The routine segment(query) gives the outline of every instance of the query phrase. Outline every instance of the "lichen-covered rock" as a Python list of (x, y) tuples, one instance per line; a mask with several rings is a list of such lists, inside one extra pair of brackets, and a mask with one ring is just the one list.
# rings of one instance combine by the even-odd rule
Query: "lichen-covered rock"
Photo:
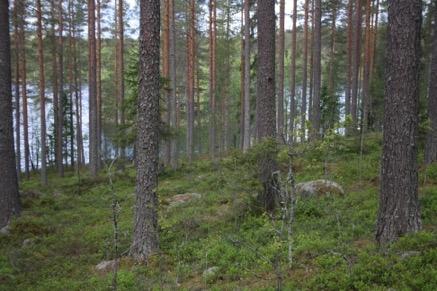
[(107, 261), (103, 261), (96, 265), (95, 269), (99, 272), (99, 273), (104, 274), (114, 271), (114, 270), (118, 265), (118, 261), (116, 260), (111, 260)]
[(195, 193), (187, 193), (185, 194), (180, 194), (176, 195), (169, 199), (167, 201), (169, 205), (169, 207), (175, 207), (184, 204), (188, 202), (196, 199), (200, 199), (202, 196), (201, 194)]
[(296, 192), (299, 196), (304, 198), (313, 197), (325, 196), (336, 195), (344, 195), (345, 193), (342, 187), (338, 183), (328, 180), (321, 179), (317, 180), (300, 183), (296, 185)]
[(217, 278), (220, 268), (216, 266), (214, 266), (204, 270), (204, 271), (202, 275), (205, 281), (209, 282), (215, 280)]

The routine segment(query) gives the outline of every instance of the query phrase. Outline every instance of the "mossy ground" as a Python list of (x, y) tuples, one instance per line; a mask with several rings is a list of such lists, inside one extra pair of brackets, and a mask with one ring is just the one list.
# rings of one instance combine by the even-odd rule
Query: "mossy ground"
[[(22, 215), (12, 222), (10, 236), (0, 236), (0, 290), (110, 290), (113, 273), (99, 274), (94, 267), (102, 260), (114, 259), (112, 204), (115, 198), (119, 203), (119, 252), (123, 255), (117, 277), (118, 290), (178, 289), (247, 290), (274, 290), (279, 284), (283, 290), (305, 289), (318, 290), (437, 290), (437, 165), (420, 171), (420, 195), (423, 225), (421, 232), (404, 237), (388, 248), (379, 249), (373, 241), (378, 201), (380, 137), (368, 136), (364, 145), (363, 155), (359, 155), (359, 140), (336, 138), (326, 145), (300, 147), (293, 162), (297, 182), (327, 177), (343, 185), (347, 194), (343, 197), (335, 196), (298, 200), (291, 243), (293, 259), (290, 266), (288, 259), (288, 243), (278, 233), (281, 221), (273, 221), (257, 209), (253, 198), (259, 189), (256, 177), (256, 149), (245, 155), (235, 152), (217, 162), (201, 160), (191, 165), (183, 164), (179, 171), (164, 171), (160, 176), (158, 192), (160, 200), (160, 232), (161, 252), (153, 257), (147, 266), (136, 264), (126, 256), (131, 241), (134, 195), (135, 173), (132, 165), (115, 171), (113, 175), (113, 190), (105, 172), (96, 181), (89, 178), (84, 169), (80, 181), (71, 170), (62, 180), (51, 173), (49, 188), (40, 187), (37, 176), (21, 184), (24, 194)], [(202, 193), (202, 198), (177, 207), (168, 207), (167, 199), (173, 195), (193, 192)], [(278, 155), (279, 167), (286, 172), (288, 162), (287, 149), (281, 149)], [(202, 272), (213, 265), (220, 269), (216, 275), (204, 278)]]

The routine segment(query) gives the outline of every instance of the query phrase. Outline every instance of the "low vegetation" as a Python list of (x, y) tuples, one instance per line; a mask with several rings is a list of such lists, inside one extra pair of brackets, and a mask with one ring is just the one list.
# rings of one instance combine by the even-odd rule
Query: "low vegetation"
[[(91, 179), (84, 171), (80, 180), (73, 172), (67, 172), (65, 178), (58, 178), (52, 173), (50, 187), (41, 187), (36, 176), (22, 185), (23, 212), (12, 224), (8, 234), (0, 234), (0, 290), (107, 290), (116, 283), (119, 290), (172, 289), (252, 290), (257, 289), (273, 290), (278, 287), (288, 290), (298, 289), (325, 290), (435, 290), (437, 286), (437, 164), (420, 170), (420, 198), (422, 211), (423, 231), (404, 237), (386, 249), (379, 249), (374, 241), (374, 235), (378, 200), (380, 136), (366, 136), (361, 156), (359, 140), (333, 136), (327, 144), (308, 144), (293, 149), (291, 162), (297, 182), (326, 178), (337, 182), (344, 187), (346, 194), (297, 199), (291, 239), (285, 239), (281, 234), (282, 221), (268, 216), (257, 207), (256, 195), (260, 187), (256, 174), (256, 159), (269, 145), (258, 145), (245, 154), (233, 152), (220, 161), (201, 160), (191, 165), (183, 164), (178, 171), (162, 169), (158, 191), (160, 202), (160, 253), (153, 256), (147, 266), (136, 264), (127, 255), (132, 237), (135, 173), (133, 166), (115, 165), (95, 179)], [(113, 260), (117, 256), (121, 257), (114, 284), (112, 270), (96, 271), (96, 265), (105, 260)], [(287, 174), (290, 152), (288, 148), (280, 148), (276, 154), (282, 174)], [(195, 199), (172, 205), (173, 195), (197, 193)], [(117, 223), (118, 238), (114, 241), (114, 216)], [(292, 262), (288, 256), (289, 244), (292, 251)]]

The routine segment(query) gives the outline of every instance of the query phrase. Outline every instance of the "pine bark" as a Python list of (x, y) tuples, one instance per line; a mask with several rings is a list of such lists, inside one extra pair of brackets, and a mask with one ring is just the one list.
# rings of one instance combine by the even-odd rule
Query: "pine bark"
[(158, 219), (158, 199), (155, 191), (158, 184), (159, 133), (160, 118), (159, 113), (160, 77), (160, 0), (140, 0), (140, 63), (138, 107), (136, 158), (137, 175), (136, 182), (136, 199), (133, 242), (131, 248), (131, 255), (138, 261), (146, 262), (152, 254), (158, 250), (159, 246)]
[(302, 93), (301, 116), (301, 142), (305, 141), (306, 137), (306, 124), (307, 102), (307, 85), (308, 71), (307, 73), (308, 67), (308, 43), (309, 39), (308, 30), (308, 20), (309, 0), (305, 0), (305, 4), (304, 8), (305, 12), (304, 21), (304, 41), (303, 64), (303, 70)]
[(291, 60), (291, 76), (290, 89), (291, 93), (290, 102), (290, 108), (289, 135), (290, 142), (294, 141), (295, 120), (296, 114), (296, 62), (297, 40), (297, 0), (294, 0), (293, 3), (292, 26), (293, 25), (292, 29)]
[(64, 174), (64, 167), (63, 163), (64, 151), (64, 138), (63, 134), (64, 124), (64, 53), (64, 35), (63, 37), (64, 28), (63, 11), (62, 0), (58, 0), (57, 4), (58, 20), (58, 44), (57, 48), (58, 60), (58, 72), (57, 77), (59, 81), (58, 115), (58, 123), (56, 127), (57, 145), (57, 149), (60, 160), (58, 167), (58, 175), (63, 178)]
[(97, 131), (97, 87), (96, 52), (96, 40), (95, 25), (96, 21), (95, 14), (95, 0), (88, 0), (88, 70), (89, 96), (89, 166), (92, 177), (96, 177), (98, 172), (98, 154)]
[(314, 79), (313, 83), (314, 89), (313, 93), (312, 116), (312, 140), (317, 140), (320, 136), (321, 109), (320, 107), (321, 97), (321, 0), (315, 0), (314, 13), (313, 11), (314, 23), (314, 56), (313, 73)]
[(362, 0), (356, 0), (356, 4), (354, 18), (354, 29), (352, 47), (352, 76), (351, 99), (351, 105), (350, 109), (351, 113), (352, 121), (351, 131), (354, 132), (357, 130), (358, 116), (358, 106), (359, 80), (361, 60), (361, 37), (362, 15)]
[(8, 0), (0, 0), (0, 39), (2, 40), (0, 43), (0, 74), (0, 177), (0, 229), (8, 225), (12, 217), (19, 214), (20, 208), (17, 174), (15, 167), (14, 138), (13, 135), (12, 99), (11, 84), (11, 60), (9, 26), (9, 5)]
[(27, 73), (26, 58), (25, 35), (25, 17), (26, 19), (24, 4), (20, 2), (19, 11), (20, 19), (19, 23), (20, 39), (20, 52), (21, 56), (20, 61), (20, 67), (19, 67), (21, 78), (21, 87), (22, 105), (23, 131), (24, 153), (24, 167), (26, 178), (29, 179), (30, 177), (30, 156), (29, 137), (29, 133), (28, 126), (29, 128), (28, 113), (27, 86)]
[[(169, 0), (169, 20), (170, 18), (169, 27), (169, 60), (170, 102), (170, 127), (176, 131), (177, 131), (178, 127), (178, 117), (177, 115), (179, 111), (178, 108), (176, 86), (176, 45), (175, 8), (174, 6), (175, 4), (174, 0)], [(177, 139), (175, 136), (170, 139), (170, 164), (173, 169), (177, 169), (178, 165), (178, 158)]]
[(417, 138), (418, 134), (419, 92), (421, 16), (422, 0), (393, 0), (388, 2), (388, 27), (387, 40), (384, 115), (383, 152), (381, 167), (381, 183), (376, 238), (379, 244), (385, 244), (395, 241), (398, 237), (410, 232), (418, 231), (421, 227), (418, 194)]
[(366, 22), (365, 45), (364, 62), (363, 83), (363, 87), (362, 89), (363, 93), (362, 98), (362, 119), (361, 123), (362, 127), (362, 132), (365, 133), (368, 127), (368, 121), (370, 98), (370, 83), (371, 61), (371, 52), (372, 48), (371, 43), (372, 34), (371, 25), (371, 13), (372, 15), (371, 6), (371, 0), (366, 0)]
[(16, 163), (17, 179), (20, 180), (21, 164), (21, 129), (20, 106), (20, 49), (19, 33), (18, 16), (18, 7), (19, 5), (17, 0), (14, 1), (13, 18), (14, 34), (15, 62), (15, 80), (14, 84), (15, 102), (14, 106), (15, 112), (15, 141), (16, 155), (15, 157)]
[(215, 152), (216, 148), (216, 0), (209, 0), (209, 62), (210, 66), (209, 71), (209, 111), (210, 115), (209, 130), (209, 151), (210, 157), (214, 159), (216, 154)]
[[(117, 15), (117, 55), (118, 65), (116, 75), (118, 87), (117, 91), (118, 93), (118, 107), (119, 125), (123, 128), (125, 124), (125, 116), (123, 106), (124, 101), (125, 97), (124, 74), (124, 5), (123, 0), (118, 0)], [(120, 156), (124, 158), (126, 154), (126, 150), (124, 145), (121, 146)]]
[(251, 52), (250, 43), (250, 0), (244, 0), (244, 95), (243, 99), (244, 121), (243, 151), (247, 151), (250, 147), (250, 122), (251, 118), (250, 109), (250, 56)]
[[(266, 0), (258, 2), (257, 10), (258, 20), (258, 56), (257, 79), (257, 107), (257, 136), (260, 141), (271, 138), (276, 139), (275, 89), (275, 0)], [(263, 191), (260, 197), (264, 206), (267, 211), (272, 211), (275, 207), (275, 203), (276, 195), (272, 178), (272, 174), (276, 168), (276, 164), (273, 157), (267, 152), (264, 157), (261, 157), (259, 162), (260, 178), (263, 187)]]
[(37, 48), (38, 54), (39, 76), (39, 88), (40, 110), (40, 144), (41, 152), (40, 156), (41, 162), (41, 184), (45, 186), (48, 184), (47, 175), (47, 157), (46, 134), (46, 125), (45, 94), (45, 82), (44, 59), (43, 34), (42, 33), (43, 29), (42, 24), (42, 17), (41, 0), (36, 0), (37, 29)]
[[(169, 62), (170, 51), (169, 50), (169, 30), (170, 26), (169, 5), (170, 0), (163, 0), (163, 9), (162, 32), (162, 77), (166, 80), (166, 84), (164, 87), (164, 94), (166, 102), (166, 110), (164, 118), (167, 125), (170, 126), (170, 121), (171, 103), (169, 83), (170, 78), (169, 73), (170, 69)], [(166, 165), (170, 166), (171, 147), (169, 138), (165, 140), (164, 155), (164, 161)]]
[(336, 41), (336, 36), (337, 32), (336, 29), (336, 25), (338, 9), (338, 0), (333, 0), (332, 3), (333, 7), (332, 8), (331, 31), (331, 39), (329, 57), (328, 80), (328, 93), (331, 98), (335, 98), (336, 93), (335, 86), (335, 80), (334, 71), (335, 63)]
[[(353, 52), (352, 48), (353, 38), (353, 4), (354, 0), (349, 0), (348, 4), (347, 21), (347, 76), (345, 92), (345, 118), (349, 118), (351, 114), (351, 103), (352, 81), (352, 56)], [(347, 124), (346, 133), (348, 136), (351, 132), (351, 126)]]
[(435, 4), (433, 8), (433, 14), (434, 20), (433, 29), (431, 65), (429, 82), (428, 95), (428, 117), (430, 120), (430, 128), (427, 134), (427, 139), (425, 151), (425, 163), (430, 164), (437, 161), (437, 81), (436, 83), (437, 77), (437, 4)]
[(285, 0), (280, 0), (279, 26), (278, 53), (278, 82), (277, 105), (277, 118), (276, 122), (277, 126), (277, 137), (279, 142), (285, 142), (284, 123), (284, 68), (285, 34), (284, 22), (285, 18)]
[(102, 81), (102, 64), (101, 60), (102, 58), (101, 54), (102, 48), (102, 44), (101, 13), (101, 8), (102, 10), (101, 0), (97, 0), (96, 14), (97, 18), (96, 20), (97, 28), (96, 51), (96, 102), (97, 106), (96, 110), (97, 128), (96, 136), (97, 142), (97, 147), (100, 153), (102, 146), (101, 148), (102, 140)]
[(195, 52), (195, 14), (196, 16), (195, 0), (190, 0), (188, 7), (188, 17), (187, 21), (188, 25), (187, 44), (187, 52), (186, 56), (187, 60), (187, 82), (186, 86), (187, 104), (187, 136), (186, 144), (187, 156), (190, 163), (193, 158), (193, 142), (194, 120), (194, 93), (195, 82), (194, 78), (195, 64), (194, 56)]

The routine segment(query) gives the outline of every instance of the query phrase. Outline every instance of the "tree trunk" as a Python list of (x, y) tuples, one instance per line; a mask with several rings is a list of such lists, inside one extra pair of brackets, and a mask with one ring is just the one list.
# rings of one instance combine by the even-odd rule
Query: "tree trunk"
[(27, 179), (31, 178), (30, 177), (30, 167), (29, 163), (30, 159), (29, 138), (29, 133), (28, 126), (29, 128), (28, 113), (27, 86), (27, 78), (26, 59), (25, 36), (25, 19), (26, 15), (23, 3), (22, 4), (20, 0), (19, 14), (21, 19), (19, 22), (20, 38), (21, 60), (20, 64), (21, 86), (22, 104), (23, 126), (24, 155), (25, 167), (25, 174)]
[[(310, 77), (309, 84), (308, 106), (308, 119), (312, 125), (313, 122), (313, 115), (312, 117), (313, 111), (313, 105), (314, 73), (314, 30), (315, 26), (314, 7), (314, 0), (311, 0), (311, 25), (310, 42), (310, 46), (309, 75), (309, 79)], [(308, 133), (310, 139), (312, 135), (312, 130), (310, 133), (310, 130)]]
[(418, 194), (417, 148), (419, 99), (420, 51), (421, 11), (422, 0), (393, 0), (388, 2), (388, 24), (386, 66), (386, 80), (384, 110), (383, 152), (381, 170), (381, 183), (376, 238), (379, 244), (383, 244), (392, 242), (405, 233), (418, 231), (421, 227)]
[[(117, 5), (118, 3), (117, 12), (117, 51), (118, 67), (116, 72), (117, 76), (116, 76), (118, 83), (118, 109), (119, 125), (123, 128), (125, 123), (125, 119), (123, 105), (125, 96), (124, 87), (124, 16), (123, 18), (124, 13), (124, 9), (123, 0), (118, 0)], [(126, 154), (126, 150), (124, 145), (124, 141), (122, 141), (120, 156), (124, 158)]]
[(295, 127), (294, 123), (296, 115), (296, 66), (297, 36), (297, 0), (293, 0), (293, 11), (292, 20), (293, 24), (292, 33), (292, 42), (291, 47), (292, 45), (291, 60), (291, 76), (290, 89), (291, 93), (290, 102), (290, 108), (289, 135), (290, 133), (289, 141), (291, 144), (294, 140), (294, 131)]
[(188, 17), (187, 21), (188, 25), (187, 44), (187, 83), (186, 87), (187, 103), (187, 135), (186, 146), (187, 156), (190, 163), (193, 157), (193, 142), (194, 120), (194, 78), (195, 62), (194, 58), (195, 46), (195, 19), (196, 11), (195, 0), (190, 0), (188, 7)]
[(46, 165), (47, 161), (46, 132), (46, 122), (45, 99), (45, 83), (44, 60), (43, 46), (42, 23), (42, 17), (41, 0), (36, 0), (37, 29), (37, 43), (39, 71), (39, 87), (40, 109), (40, 130), (41, 138), (40, 136), (41, 152), (41, 182), (45, 187), (48, 183)]
[(437, 77), (437, 4), (435, 4), (433, 8), (434, 25), (433, 26), (432, 51), (432, 55), (430, 75), (429, 81), (428, 98), (428, 117), (430, 120), (430, 130), (428, 131), (427, 138), (425, 153), (425, 163), (428, 164), (435, 162), (437, 162), (437, 81), (436, 83)]
[(137, 176), (136, 181), (136, 200), (133, 241), (131, 248), (131, 255), (138, 261), (146, 261), (159, 248), (158, 217), (158, 199), (155, 191), (158, 184), (159, 133), (159, 126), (160, 122), (159, 111), (160, 81), (160, 68), (159, 64), (160, 56), (160, 0), (140, 0), (140, 69), (138, 105), (138, 111), (136, 157)]
[(313, 74), (314, 78), (313, 84), (314, 88), (313, 94), (312, 115), (312, 140), (318, 139), (320, 136), (320, 130), (321, 110), (320, 106), (321, 94), (321, 0), (315, 0), (314, 13), (313, 11), (314, 23), (314, 55)]
[(18, 1), (16, 0), (14, 2), (13, 17), (14, 31), (15, 59), (15, 82), (14, 86), (15, 92), (15, 136), (16, 140), (15, 144), (16, 152), (16, 158), (15, 156), (16, 164), (17, 178), (19, 183), (21, 168), (21, 134), (20, 130), (21, 125), (20, 110), (20, 45), (19, 36), (18, 13)]
[(209, 0), (209, 61), (210, 65), (209, 72), (209, 111), (210, 115), (209, 134), (209, 153), (211, 158), (215, 159), (216, 135), (216, 68), (215, 66), (216, 50), (216, 0)]
[[(165, 114), (164, 119), (167, 125), (170, 126), (171, 97), (170, 93), (169, 82), (170, 77), (169, 74), (170, 69), (169, 62), (170, 51), (169, 50), (169, 38), (170, 36), (169, 31), (170, 23), (169, 8), (169, 4), (170, 0), (163, 0), (163, 10), (162, 33), (162, 77), (166, 80), (166, 84), (164, 87), (164, 94), (166, 102), (166, 110)], [(171, 148), (171, 142), (169, 137), (164, 143), (165, 144), (164, 151), (164, 161), (167, 166), (170, 166)]]
[(9, 5), (7, 0), (0, 0), (0, 40), (0, 65), (2, 69), (0, 71), (0, 177), (0, 229), (8, 225), (13, 215), (18, 215), (20, 211), (20, 207), (18, 187), (17, 174), (15, 165), (12, 107), (11, 76), (11, 62), (9, 26)]
[(305, 9), (304, 24), (304, 45), (303, 66), (303, 70), (302, 93), (301, 116), (301, 142), (305, 141), (306, 137), (306, 122), (307, 102), (307, 79), (308, 75), (307, 71), (308, 67), (307, 68), (308, 60), (308, 43), (309, 39), (308, 34), (308, 16), (309, 4), (309, 0), (305, 0), (305, 4), (304, 11)]
[(244, 107), (244, 94), (245, 96), (244, 90), (245, 82), (244, 84), (245, 72), (245, 41), (244, 34), (245, 30), (244, 21), (245, 17), (244, 8), (245, 0), (243, 0), (242, 5), (240, 23), (240, 38), (241, 36), (240, 43), (240, 95), (239, 130), (240, 136), (239, 141), (239, 147), (242, 151), (244, 147), (244, 119), (245, 119), (244, 114), (245, 114)]
[(75, 156), (74, 139), (74, 135), (75, 131), (74, 130), (73, 95), (75, 90), (74, 85), (75, 84), (74, 77), (74, 58), (73, 35), (73, 21), (74, 23), (73, 14), (73, 5), (72, 0), (68, 0), (68, 18), (69, 22), (68, 29), (68, 74), (69, 92), (68, 96), (69, 100), (69, 120), (70, 156), (70, 163), (73, 168), (75, 165)]
[[(348, 4), (347, 21), (348, 19), (347, 30), (347, 76), (345, 92), (345, 119), (349, 118), (351, 114), (351, 103), (352, 81), (352, 58), (353, 50), (352, 52), (353, 26), (353, 4), (354, 0), (349, 0)], [(351, 132), (351, 126), (347, 123), (346, 128), (346, 135), (349, 135)]]
[[(97, 24), (97, 32), (96, 55), (96, 98), (97, 110), (96, 108), (97, 130), (96, 135), (98, 152), (101, 152), (102, 146), (102, 100), (102, 83), (101, 79), (102, 73), (102, 64), (101, 60), (102, 42), (101, 37), (102, 33), (101, 24), (101, 0), (97, 0), (96, 4), (97, 4), (96, 10), (97, 16), (96, 22)], [(118, 0), (121, 2), (123, 0)]]
[(371, 61), (371, 39), (372, 35), (371, 26), (371, 0), (366, 0), (366, 22), (365, 45), (364, 61), (363, 84), (362, 109), (362, 119), (361, 123), (362, 129), (362, 133), (366, 133), (368, 126), (368, 119), (370, 99), (370, 83)]
[[(224, 87), (224, 93), (222, 96), (222, 108), (223, 130), (223, 134), (222, 138), (223, 150), (225, 153), (229, 147), (229, 105), (231, 81), (231, 74), (225, 74)], [(231, 66), (231, 38), (230, 33), (231, 35), (231, 5), (230, 0), (226, 0), (226, 25), (225, 29), (226, 31), (225, 44), (226, 42), (225, 50), (226, 54), (225, 63), (225, 70), (230, 73), (232, 69)]]
[(97, 87), (96, 79), (97, 75), (96, 66), (96, 44), (95, 25), (96, 21), (95, 16), (95, 0), (88, 0), (88, 61), (89, 65), (88, 70), (89, 94), (89, 158), (90, 170), (92, 177), (96, 177), (98, 170), (98, 155), (97, 132), (97, 104), (96, 85)]
[(64, 177), (64, 168), (63, 164), (64, 140), (63, 134), (64, 122), (64, 66), (63, 55), (64, 49), (63, 36), (63, 32), (64, 28), (62, 0), (58, 0), (58, 31), (58, 58), (59, 66), (58, 64), (59, 72), (57, 77), (59, 80), (59, 84), (58, 123), (56, 127), (56, 134), (58, 142), (58, 149), (56, 150), (60, 152), (60, 161), (58, 169), (58, 173), (60, 177)]
[[(266, 139), (276, 137), (275, 90), (275, 0), (266, 0), (258, 2), (257, 10), (258, 20), (258, 57), (257, 80), (257, 122), (258, 138), (261, 142)], [(260, 159), (259, 163), (260, 171), (260, 179), (264, 189), (261, 198), (266, 210), (271, 212), (275, 207), (275, 192), (272, 178), (272, 174), (276, 168), (276, 163), (270, 153), (266, 153), (266, 155)]]
[(333, 7), (332, 8), (331, 33), (331, 37), (330, 50), (329, 57), (328, 80), (328, 94), (330, 98), (336, 98), (335, 78), (334, 73), (335, 58), (336, 42), (336, 24), (337, 18), (338, 0), (333, 0), (332, 3)]
[[(177, 114), (179, 111), (177, 107), (176, 77), (176, 40), (175, 19), (174, 0), (170, 0), (169, 5), (169, 20), (170, 18), (169, 27), (169, 66), (170, 88), (170, 124), (171, 128), (177, 131), (178, 127), (178, 121)], [(177, 169), (178, 165), (177, 137), (175, 136), (171, 138), (170, 145), (170, 162), (171, 166), (174, 170)]]
[(244, 126), (243, 147), (243, 151), (247, 151), (250, 147), (250, 122), (251, 118), (250, 109), (250, 56), (251, 52), (250, 43), (250, 0), (244, 0), (244, 96), (243, 100), (244, 120)]
[(355, 18), (354, 20), (355, 24), (353, 37), (352, 50), (352, 77), (351, 100), (351, 106), (350, 108), (352, 120), (352, 124), (351, 129), (354, 133), (357, 129), (357, 124), (358, 120), (357, 109), (358, 100), (359, 84), (360, 62), (361, 58), (361, 37), (362, 15), (362, 0), (356, 0), (355, 14)]
[(279, 44), (278, 53), (278, 82), (277, 105), (277, 121), (276, 119), (277, 127), (277, 137), (280, 142), (285, 142), (284, 127), (284, 52), (285, 30), (284, 26), (285, 10), (285, 0), (280, 0), (279, 27), (279, 33), (278, 46)]

